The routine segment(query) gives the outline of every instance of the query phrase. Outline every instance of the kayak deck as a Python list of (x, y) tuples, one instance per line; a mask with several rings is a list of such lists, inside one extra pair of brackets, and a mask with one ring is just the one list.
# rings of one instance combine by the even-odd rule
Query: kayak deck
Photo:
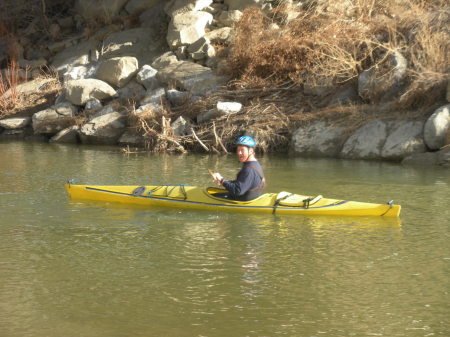
[(276, 214), (332, 215), (345, 216), (372, 216), (399, 217), (401, 205), (385, 204), (368, 203), (324, 198), (320, 196), (305, 196), (286, 192), (274, 193), (266, 193), (256, 199), (249, 201), (239, 201), (226, 199), (216, 195), (227, 191), (219, 188), (211, 187), (205, 188), (201, 187), (180, 185), (146, 186), (88, 185), (68, 184), (64, 185), (67, 193), (72, 200), (88, 200), (138, 205), (152, 207), (166, 207), (222, 211), (249, 212)]

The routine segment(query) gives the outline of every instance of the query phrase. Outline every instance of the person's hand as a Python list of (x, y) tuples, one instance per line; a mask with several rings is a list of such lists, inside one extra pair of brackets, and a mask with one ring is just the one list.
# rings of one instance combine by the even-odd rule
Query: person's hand
[(216, 184), (220, 186), (222, 185), (223, 179), (223, 178), (220, 173), (216, 172), (213, 174), (213, 178)]

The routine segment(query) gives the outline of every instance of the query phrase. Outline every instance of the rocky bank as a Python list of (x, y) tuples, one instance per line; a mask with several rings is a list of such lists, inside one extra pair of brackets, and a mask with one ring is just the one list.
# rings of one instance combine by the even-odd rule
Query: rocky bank
[[(142, 128), (138, 129), (130, 120), (151, 115), (161, 117), (167, 108), (176, 108), (200, 100), (225, 87), (230, 79), (224, 70), (228, 63), (221, 56), (219, 50), (233, 47), (234, 24), (239, 21), (246, 7), (256, 6), (268, 13), (280, 2), (259, 0), (174, 0), (170, 1), (152, 0), (102, 0), (100, 6), (89, 0), (76, 0), (76, 15), (60, 18), (51, 25), (52, 42), (32, 49), (33, 23), (27, 27), (27, 34), (18, 46), (20, 73), (25, 82), (17, 86), (16, 91), (23, 95), (44, 90), (53, 79), (40, 77), (37, 70), (46, 67), (54, 69), (62, 86), (56, 98), (41, 109), (30, 114), (19, 113), (13, 116), (4, 116), (0, 121), (0, 135), (1, 139), (20, 138), (65, 143), (101, 144), (151, 148), (144, 137), (151, 131)], [(347, 128), (329, 120), (313, 119), (292, 131), (286, 152), (300, 156), (400, 161), (409, 164), (450, 166), (450, 81), (446, 89), (446, 100), (423, 118), (405, 118), (401, 120), (381, 119), (370, 120), (350, 132)], [(212, 108), (194, 115), (184, 116), (181, 112), (176, 120), (164, 120), (167, 125), (158, 137), (177, 143), (181, 139), (189, 138), (202, 144), (201, 151), (211, 151), (212, 143), (199, 139), (194, 130), (201, 127), (212, 128), (216, 119), (232, 119), (237, 115), (246, 113), (246, 101), (220, 101)], [(382, 87), (387, 98), (398, 90), (408, 64), (401, 53), (394, 53), (393, 75), (384, 83), (374, 83), (370, 71), (361, 72), (354, 85), (339, 91), (327, 102), (328, 106), (351, 104), (367, 96), (378, 87)], [(87, 32), (86, 24), (106, 15), (112, 22), (96, 30)], [(293, 1), (285, 11), (286, 18), (297, 18), (301, 4)], [(4, 49), (0, 54), (0, 61), (4, 66), (7, 56)], [(317, 95), (321, 88), (308, 88), (303, 89)], [(258, 129), (248, 130), (258, 138)], [(3, 78), (7, 77), (7, 70), (2, 68)], [(9, 90), (3, 97), (14, 94)]]

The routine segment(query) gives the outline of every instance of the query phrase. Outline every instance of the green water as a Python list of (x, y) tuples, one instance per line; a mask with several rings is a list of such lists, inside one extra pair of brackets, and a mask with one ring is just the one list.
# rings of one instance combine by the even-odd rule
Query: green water
[(114, 148), (104, 148), (4, 142), (0, 144), (0, 337), (32, 337), (217, 336), (231, 337), (254, 336), (344, 337), (349, 336), (450, 336), (450, 169), (434, 168), (407, 168), (396, 164), (355, 161), (320, 160), (266, 156), (261, 158), (271, 192), (285, 191), (370, 202), (384, 202), (393, 199), (403, 206), (401, 219), (275, 216), (158, 209), (128, 208), (122, 206), (72, 202), (65, 195), (63, 185), (70, 177), (87, 184), (169, 184), (213, 185), (206, 168), (218, 170), (226, 177), (232, 177), (240, 165), (233, 156), (210, 156), (124, 155)]

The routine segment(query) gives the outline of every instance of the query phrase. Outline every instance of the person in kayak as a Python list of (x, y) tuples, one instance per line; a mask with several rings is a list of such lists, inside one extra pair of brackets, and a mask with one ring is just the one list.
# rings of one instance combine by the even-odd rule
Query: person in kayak
[(246, 201), (252, 200), (258, 198), (262, 193), (265, 186), (265, 179), (262, 167), (260, 165), (255, 156), (256, 141), (251, 137), (247, 136), (242, 136), (236, 139), (237, 150), (236, 151), (239, 161), (243, 163), (241, 170), (239, 171), (235, 180), (226, 180), (217, 172), (213, 174), (213, 178), (218, 185), (223, 187), (228, 191), (227, 195), (221, 195), (221, 197), (225, 197), (233, 200)]

